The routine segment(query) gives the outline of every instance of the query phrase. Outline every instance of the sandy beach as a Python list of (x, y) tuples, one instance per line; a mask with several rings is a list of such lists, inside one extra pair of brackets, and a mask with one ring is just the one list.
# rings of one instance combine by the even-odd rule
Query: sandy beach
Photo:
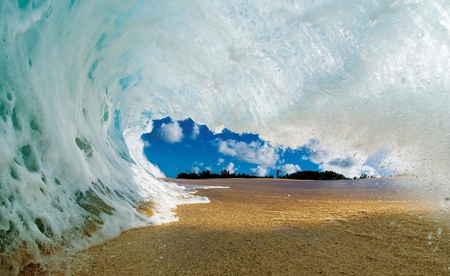
[[(450, 226), (445, 216), (437, 211), (435, 206), (413, 199), (396, 190), (376, 189), (363, 183), (343, 187), (339, 182), (327, 182), (263, 180), (226, 179), (222, 180), (172, 180), (178, 182), (200, 185), (226, 186), (230, 188), (199, 189), (197, 195), (209, 197), (211, 203), (179, 206), (175, 211), (180, 221), (157, 226), (130, 230), (115, 239), (76, 255), (61, 273), (53, 272), (46, 275), (70, 274), (75, 275), (450, 275)], [(20, 275), (40, 275), (44, 273), (37, 265), (30, 265)]]

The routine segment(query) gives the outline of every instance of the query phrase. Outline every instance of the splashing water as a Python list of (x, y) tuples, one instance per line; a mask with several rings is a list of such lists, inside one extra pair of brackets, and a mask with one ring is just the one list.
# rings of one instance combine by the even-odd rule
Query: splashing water
[[(185, 201), (199, 202), (207, 199), (191, 198), (180, 186), (156, 180), (157, 168), (148, 162), (142, 154), (141, 134), (152, 131), (152, 120), (169, 116), (175, 119), (190, 118), (211, 128), (225, 127), (237, 132), (254, 132), (274, 144), (293, 147), (309, 145), (315, 158), (326, 168), (343, 161), (360, 167), (372, 153), (382, 152), (377, 164), (399, 173), (414, 173), (433, 180), (434, 186), (448, 190), (450, 155), (450, 5), (445, 1), (354, 1), (350, 3), (339, 1), (149, 1), (85, 1), (8, 0), (0, 2), (0, 228), (1, 274), (17, 274), (21, 267), (32, 261), (46, 262), (46, 257), (55, 252), (77, 251), (115, 236), (129, 228), (175, 220), (170, 209)], [(144, 201), (151, 201), (155, 214), (149, 218), (135, 211)]]

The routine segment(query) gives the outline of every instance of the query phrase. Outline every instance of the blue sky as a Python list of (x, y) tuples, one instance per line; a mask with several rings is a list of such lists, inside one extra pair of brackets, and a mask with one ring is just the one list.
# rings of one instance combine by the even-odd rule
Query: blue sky
[(295, 149), (274, 147), (270, 144), (260, 139), (258, 135), (249, 133), (238, 134), (225, 129), (220, 133), (215, 134), (203, 125), (198, 125), (190, 119), (175, 121), (168, 117), (153, 122), (154, 126), (152, 132), (142, 136), (145, 145), (144, 150), (145, 156), (168, 177), (176, 177), (179, 172), (199, 172), (206, 170), (218, 173), (223, 169), (236, 173), (242, 173), (260, 176), (276, 175), (278, 168), (282, 174), (295, 172), (301, 170), (319, 170), (319, 164), (311, 163), (309, 149), (305, 147)]

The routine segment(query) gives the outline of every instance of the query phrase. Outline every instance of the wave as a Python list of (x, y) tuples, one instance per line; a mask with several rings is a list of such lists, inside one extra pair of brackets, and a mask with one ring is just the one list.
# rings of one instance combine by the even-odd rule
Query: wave
[[(262, 138), (283, 147), (309, 146), (323, 162), (359, 158), (382, 149), (386, 157), (381, 165), (401, 173), (416, 173), (426, 178), (433, 175), (433, 186), (448, 189), (450, 135), (449, 102), (450, 81), (449, 4), (444, 1), (355, 1), (351, 3), (336, 1), (273, 1), (269, 3), (249, 1), (80, 1), (20, 0), (0, 2), (0, 59), (0, 245), (2, 274), (15, 274), (29, 262), (55, 263), (54, 255), (78, 251), (118, 235), (126, 229), (176, 220), (171, 209), (182, 203), (208, 201), (190, 195), (182, 186), (157, 180), (158, 170), (143, 155), (142, 134), (152, 131), (152, 120), (169, 116), (175, 119), (190, 118), (213, 129), (225, 127), (233, 131), (259, 133)], [(144, 202), (150, 202), (153, 214), (149, 217), (137, 211)]]

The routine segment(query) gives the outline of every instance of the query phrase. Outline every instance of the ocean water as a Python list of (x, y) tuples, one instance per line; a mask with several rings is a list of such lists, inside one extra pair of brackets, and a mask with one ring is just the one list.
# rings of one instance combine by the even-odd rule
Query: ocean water
[[(183, 1), (121, 0), (101, 1), (1, 0), (0, 8), (0, 275), (16, 274), (26, 263), (39, 262), (45, 266), (57, 265), (57, 256), (83, 249), (111, 238), (130, 228), (158, 224), (177, 219), (171, 210), (178, 204), (208, 201), (191, 195), (182, 187), (158, 180), (159, 170), (143, 157), (142, 134), (152, 131), (152, 120), (169, 116), (175, 119), (189, 118), (212, 129), (227, 128), (236, 132), (254, 132), (275, 145), (294, 147), (309, 145), (317, 157), (332, 162), (356, 162), (369, 154), (378, 153), (383, 156), (381, 165), (399, 174), (413, 174), (422, 179), (417, 183), (434, 191), (449, 191), (450, 167), (450, 5), (446, 0), (311, 1), (291, 0), (263, 1), (239, 0)], [(155, 215), (149, 218), (135, 211), (145, 201), (151, 201)]]

